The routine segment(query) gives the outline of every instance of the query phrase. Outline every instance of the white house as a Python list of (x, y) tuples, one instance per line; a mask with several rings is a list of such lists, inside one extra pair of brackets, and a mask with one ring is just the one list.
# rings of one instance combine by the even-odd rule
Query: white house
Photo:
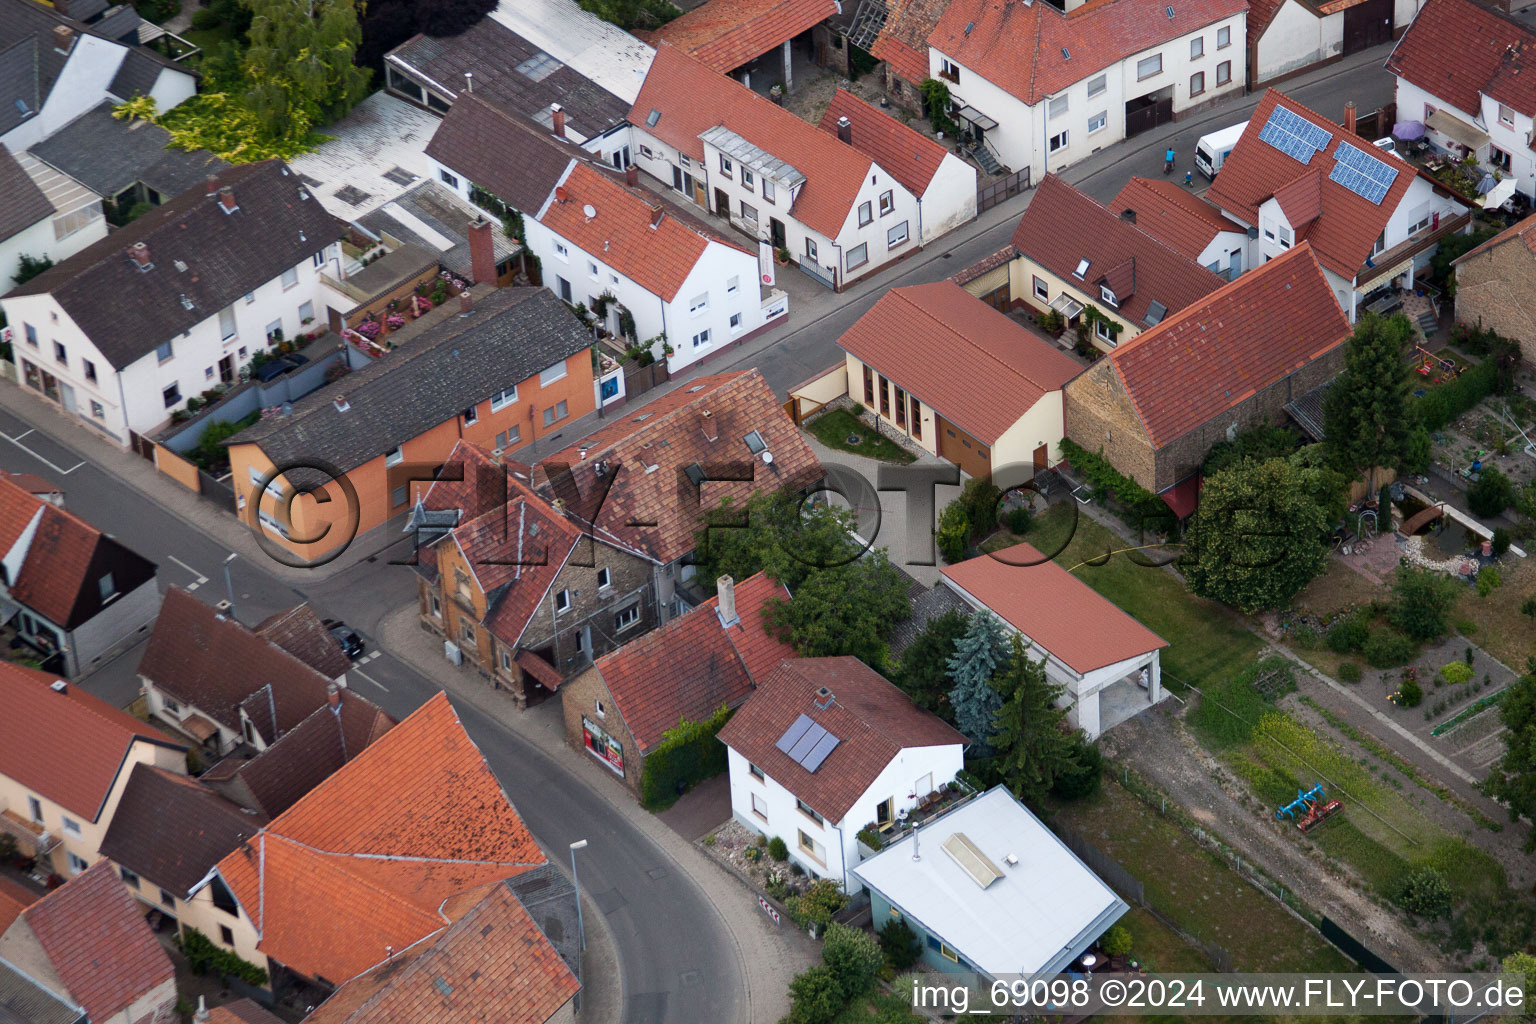
[(0, 289), (9, 290), (19, 269), (22, 255), (59, 262), (107, 235), (107, 224), (100, 198), (79, 182), (24, 152), (14, 155), (0, 145)]
[(1274, 89), (1268, 90), (1205, 197), (1229, 218), (1251, 230), (1245, 265), (1256, 266), (1290, 249), (1301, 237), (1309, 242), (1342, 309), (1353, 323), (1372, 295), (1394, 285), (1411, 286), (1415, 273), (1428, 265), (1442, 236), (1468, 231), (1472, 204), (1396, 155), (1376, 148), (1353, 132), (1353, 107), (1347, 107), (1346, 125), (1336, 125)]
[(1242, 91), (1246, 73), (1245, 0), (1196, 0), (1170, 4), (1162, 0), (1113, 0), (1081, 6), (1067, 13), (1048, 3), (954, 0), (928, 37), (930, 76), (948, 84), (952, 116), (1000, 165), (1013, 170), (1029, 169), (1034, 182), (1116, 142)]
[(794, 862), (813, 875), (834, 880), (851, 894), (863, 886), (852, 870), (859, 860), (857, 833), (867, 825), (888, 830), (928, 796), (946, 787), (963, 767), (964, 736), (936, 717), (915, 707), (903, 692), (857, 659), (846, 657), (787, 659), (767, 675), (718, 735), (727, 746), (733, 817), (754, 831), (783, 839)]
[(1114, 725), (1159, 702), (1165, 694), (1160, 683), (1160, 651), (1168, 643), (1026, 542), (941, 569), (943, 581), (973, 608), (990, 611), (1031, 646), (1031, 655), (1044, 662), (1047, 680), (1064, 687), (1063, 701), (1069, 708), (1069, 719), (1092, 740)]
[(1391, 41), (1399, 30), (1414, 20), (1420, 0), (1349, 0), (1344, 4), (1306, 0), (1268, 0), (1250, 7), (1248, 25), (1250, 87), (1282, 77), (1289, 77), (1312, 67)]
[(162, 113), (196, 94), (195, 74), (146, 47), (126, 45), (32, 0), (3, 0), (0, 4), (0, 62), (7, 70), (0, 78), (0, 143), (15, 153), (29, 148), (108, 98), (121, 103), (138, 95), (151, 96)]
[(1132, 178), (1109, 205), (1110, 210), (1195, 262), (1228, 280), (1236, 279), (1246, 268), (1246, 258), (1249, 242), (1247, 228), (1227, 217), (1217, 208), (1178, 183), (1167, 179)]
[(917, 197), (892, 173), (857, 148), (823, 132), (737, 82), (720, 75), (674, 47), (660, 46), (631, 114), (637, 165), (713, 215), (726, 220), (750, 239), (787, 253), (806, 273), (829, 287), (840, 288), (919, 248), (921, 213)]
[(917, 225), (914, 232), (923, 245), (976, 217), (977, 170), (940, 144), (874, 106), (839, 87), (818, 126), (876, 161), (884, 161), (892, 175), (917, 199)]
[(1505, 14), (1470, 0), (1429, 0), (1388, 58), (1387, 69), (1396, 75), (1397, 119), (1423, 122), (1432, 144), (1459, 159), (1470, 153), (1487, 170), (1513, 179), (1519, 192), (1536, 200), (1536, 152), (1532, 151), (1533, 120), (1536, 116), (1536, 90), (1529, 84), (1536, 71), (1536, 58), (1531, 57), (1536, 32)]
[(342, 224), (324, 210), (282, 161), (270, 160), (227, 170), (62, 262), (0, 299), (11, 328), (23, 383), (121, 445), (155, 429), (203, 391), (239, 380), (241, 368), (280, 337), (291, 338), (327, 322), (330, 304), (349, 309), (353, 302), (322, 283), (322, 271), (340, 279)]

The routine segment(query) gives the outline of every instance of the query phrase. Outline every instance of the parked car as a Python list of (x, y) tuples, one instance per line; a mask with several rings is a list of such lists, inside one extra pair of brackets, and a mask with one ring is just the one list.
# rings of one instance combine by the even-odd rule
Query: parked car
[(365, 653), (365, 646), (359, 635), (342, 621), (331, 619), (325, 619), (322, 623), (336, 640), (343, 651), (351, 659), (356, 660)]
[(252, 376), (261, 383), (267, 383), (288, 372), (301, 366), (309, 361), (307, 357), (298, 353), (292, 353), (272, 358), (255, 371)]

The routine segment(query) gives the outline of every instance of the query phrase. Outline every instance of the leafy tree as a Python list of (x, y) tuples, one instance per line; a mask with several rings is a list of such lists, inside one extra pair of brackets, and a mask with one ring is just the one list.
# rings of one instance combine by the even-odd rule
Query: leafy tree
[(1518, 952), (1505, 957), (1500, 965), (1506, 974), (1524, 975), (1524, 1011), (1520, 1018), (1528, 1021), (1536, 1019), (1536, 953)]
[(727, 501), (704, 516), (707, 526), (697, 534), (696, 557), (698, 580), (709, 588), (720, 575), (729, 574), (739, 582), (762, 570), (796, 592), (808, 576), (856, 559), (860, 549), (853, 537), (853, 518), (847, 509), (807, 502), (793, 491), (758, 492), (741, 507)]
[(804, 579), (789, 601), (774, 600), (767, 603), (764, 614), (771, 630), (805, 657), (852, 655), (878, 671), (886, 668), (887, 642), (893, 625), (911, 615), (906, 583), (900, 572), (889, 562), (883, 548), (847, 564), (817, 571)]
[(824, 964), (810, 967), (790, 982), (791, 1010), (787, 1020), (790, 1024), (830, 1024), (845, 1007), (839, 980), (832, 969)]
[(1397, 902), (1412, 913), (1431, 918), (1443, 917), (1451, 908), (1452, 890), (1444, 875), (1437, 869), (1425, 866), (1415, 870), (1402, 880), (1395, 897)]
[(1046, 680), (1043, 663), (1030, 656), (1021, 639), (1016, 635), (1011, 638), (1010, 661), (994, 681), (994, 686), (1008, 696), (995, 716), (995, 732), (990, 741), (998, 752), (998, 769), (1005, 783), (1020, 800), (1037, 805), (1063, 774), (1082, 769), (1075, 748), (1076, 738), (1065, 723), (1066, 710), (1057, 704), (1063, 688)]
[(1100, 939), (1098, 944), (1105, 953), (1111, 956), (1125, 955), (1131, 952), (1133, 941), (1132, 936), (1128, 929), (1122, 925), (1117, 924), (1108, 929)]
[(952, 501), (939, 513), (936, 535), (936, 543), (941, 556), (947, 564), (954, 564), (964, 560), (968, 555), (971, 526), (964, 505), (959, 501)]
[(1200, 505), (1192, 519), (1180, 565), (1194, 593), (1232, 605), (1246, 612), (1283, 607), (1325, 567), (1327, 554), (1324, 539), (1328, 521), (1323, 509), (1301, 486), (1306, 477), (1283, 459), (1244, 463), (1226, 469), (1205, 481)]
[(893, 917), (879, 930), (879, 942), (886, 960), (895, 971), (905, 970), (913, 966), (921, 956), (921, 947), (915, 932), (903, 917)]
[(1272, 458), (1285, 457), (1296, 451), (1302, 442), (1295, 431), (1287, 427), (1276, 427), (1265, 423), (1250, 427), (1236, 434), (1233, 440), (1219, 442), (1210, 448), (1201, 467), (1202, 476), (1210, 476), (1235, 463), (1248, 459), (1266, 460)]
[(683, 13), (667, 0), (578, 0), (579, 7), (627, 30), (657, 28)]
[(1388, 611), (1388, 618), (1392, 625), (1416, 641), (1427, 642), (1444, 635), (1449, 629), (1449, 613), (1462, 589), (1459, 583), (1447, 576), (1426, 568), (1401, 564), (1397, 567), (1392, 590), (1393, 596)]
[(1290, 455), (1288, 461), (1295, 472), (1299, 488), (1321, 508), (1328, 522), (1335, 523), (1343, 518), (1349, 507), (1349, 478), (1329, 464), (1327, 452), (1323, 445), (1315, 444), (1300, 448)]
[[(1514, 683), (1504, 694), (1499, 706), (1500, 718), (1507, 729), (1504, 754), (1483, 784), (1483, 789), (1489, 796), (1502, 801), (1508, 806), (1512, 822), (1520, 815), (1536, 823), (1536, 665), (1528, 662), (1528, 672)], [(1527, 853), (1536, 849), (1536, 828), (1527, 835), (1525, 846)]]
[(1407, 404), (1411, 392), (1410, 371), (1403, 357), (1414, 337), (1412, 323), (1401, 313), (1387, 318), (1368, 313), (1362, 317), (1345, 349), (1345, 367), (1324, 398), (1325, 443), (1337, 467), (1356, 473), (1369, 473), (1371, 491), (1375, 491), (1374, 472), (1380, 466), (1401, 467), (1407, 460), (1415, 424)]
[(370, 74), (352, 62), (361, 37), (354, 0), (247, 0), (253, 15), (244, 67), (249, 86), (243, 98), (269, 139), (306, 139), (313, 127), (333, 122), (348, 113), (367, 94)]
[(24, 284), (53, 266), (55, 261), (46, 254), (40, 257), (35, 257), (24, 253), (19, 256), (19, 268), (17, 274), (13, 275), (12, 280), (18, 285)]
[(1508, 477), (1495, 467), (1486, 467), (1481, 472), (1478, 478), (1467, 491), (1468, 506), (1473, 513), (1483, 518), (1491, 518), (1499, 515), (1507, 508), (1514, 504), (1516, 496), (1515, 487)]
[(951, 684), (948, 674), (948, 662), (955, 652), (956, 644), (966, 633), (968, 625), (967, 618), (956, 610), (950, 610), (931, 620), (905, 650), (891, 677), (892, 681), (910, 697), (916, 706), (948, 718), (953, 717), (947, 699)]
[(872, 987), (884, 962), (884, 954), (877, 939), (865, 931), (834, 922), (827, 928), (822, 951), (823, 961), (833, 972), (845, 1002), (868, 992)]
[(1003, 492), (987, 477), (974, 477), (966, 482), (958, 499), (964, 508), (972, 536), (978, 538), (985, 536), (997, 528), (999, 521), (999, 505)]
[(993, 676), (1007, 663), (1009, 656), (1008, 635), (998, 619), (990, 612), (982, 611), (972, 616), (965, 634), (956, 642), (954, 655), (949, 659), (947, 667), (952, 684), (950, 699), (958, 729), (972, 740), (978, 751), (986, 749), (994, 728), (994, 716), (1003, 703), (1002, 695), (992, 685)]
[(1097, 747), (1078, 734), (1075, 738), (1068, 760), (1053, 782), (1052, 793), (1063, 800), (1078, 800), (1087, 798), (1098, 791), (1102, 780), (1103, 756)]

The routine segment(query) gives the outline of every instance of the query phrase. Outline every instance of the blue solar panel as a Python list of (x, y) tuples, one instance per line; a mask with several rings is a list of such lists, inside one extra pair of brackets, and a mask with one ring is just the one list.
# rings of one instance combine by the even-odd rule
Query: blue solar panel
[(1391, 166), (1374, 156), (1346, 142), (1341, 142), (1334, 154), (1336, 163), (1330, 174), (1330, 179), (1379, 206), (1397, 178), (1400, 169)]
[(815, 773), (829, 755), (839, 744), (839, 739), (829, 733), (824, 733), (813, 749), (799, 762), (809, 772)]
[(1332, 138), (1332, 134), (1284, 107), (1276, 106), (1258, 136), (1263, 141), (1301, 163), (1308, 164), (1313, 155), (1327, 146)]
[(775, 745), (784, 753), (789, 754), (792, 748), (799, 742), (814, 723), (806, 714), (800, 714)]

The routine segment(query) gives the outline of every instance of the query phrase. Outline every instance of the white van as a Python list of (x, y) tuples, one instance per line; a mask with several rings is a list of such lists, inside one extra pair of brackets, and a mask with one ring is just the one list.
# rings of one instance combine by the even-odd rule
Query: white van
[(1224, 162), (1247, 127), (1248, 122), (1243, 122), (1201, 137), (1197, 143), (1195, 157), (1196, 166), (1207, 179), (1213, 179), (1220, 170)]

